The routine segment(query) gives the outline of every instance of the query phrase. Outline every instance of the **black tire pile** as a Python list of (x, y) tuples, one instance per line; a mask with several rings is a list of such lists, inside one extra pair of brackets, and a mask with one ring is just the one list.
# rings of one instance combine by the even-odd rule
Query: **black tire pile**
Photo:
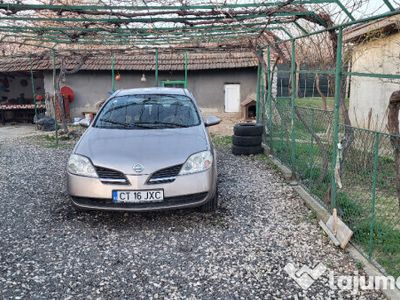
[(251, 155), (263, 153), (263, 149), (261, 145), (262, 141), (263, 126), (261, 124), (247, 123), (239, 123), (234, 126), (234, 134), (232, 137), (232, 153), (235, 155)]

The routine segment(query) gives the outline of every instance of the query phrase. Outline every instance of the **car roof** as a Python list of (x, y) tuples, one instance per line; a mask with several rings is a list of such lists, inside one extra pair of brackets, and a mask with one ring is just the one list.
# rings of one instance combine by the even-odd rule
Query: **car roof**
[(190, 97), (191, 96), (190, 92), (186, 89), (180, 88), (172, 88), (156, 87), (153, 87), (149, 88), (141, 88), (125, 89), (117, 90), (114, 95), (115, 96), (139, 95), (147, 94), (151, 94), (180, 95), (185, 95)]

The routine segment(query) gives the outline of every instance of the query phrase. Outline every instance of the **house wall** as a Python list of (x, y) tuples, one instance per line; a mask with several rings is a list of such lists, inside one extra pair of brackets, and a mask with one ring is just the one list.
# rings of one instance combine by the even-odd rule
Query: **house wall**
[[(8, 73), (0, 75), (0, 104), (5, 103), (22, 104), (33, 103), (33, 93), (31, 79), (30, 74), (18, 73)], [(43, 77), (41, 73), (34, 75), (34, 81), (36, 92), (36, 94), (44, 94), (43, 83)]]
[[(245, 69), (194, 71), (188, 73), (188, 88), (193, 94), (197, 100), (200, 107), (207, 111), (224, 111), (224, 84), (229, 83), (241, 83), (241, 102), (250, 94), (255, 92), (257, 79), (257, 72), (256, 68), (247, 68)], [(81, 117), (83, 111), (95, 111), (95, 103), (99, 101), (107, 98), (111, 90), (111, 72), (87, 71), (82, 71), (75, 74), (67, 75), (65, 84), (69, 86), (74, 90), (76, 97), (75, 101), (71, 104), (71, 117)], [(116, 89), (148, 87), (154, 86), (155, 79), (154, 72), (145, 72), (147, 82), (141, 82), (142, 72), (124, 72), (120, 71), (121, 80), (116, 82)], [(159, 72), (159, 80), (183, 80), (184, 76), (183, 72)], [(44, 84), (46, 92), (53, 93), (53, 86), (52, 75), (49, 71), (44, 73)]]
[[(387, 109), (389, 102), (390, 95), (396, 90), (400, 89), (399, 81), (389, 80), (377, 78), (360, 77), (352, 76), (351, 83), (349, 110), (349, 115), (353, 126), (372, 129), (382, 131), (386, 131), (387, 117)], [(356, 46), (353, 55), (353, 66), (352, 70), (355, 72), (364, 72), (394, 74), (400, 74), (400, 32), (386, 37), (367, 42), (366, 44)], [(370, 110), (371, 116), (370, 127), (368, 124)]]

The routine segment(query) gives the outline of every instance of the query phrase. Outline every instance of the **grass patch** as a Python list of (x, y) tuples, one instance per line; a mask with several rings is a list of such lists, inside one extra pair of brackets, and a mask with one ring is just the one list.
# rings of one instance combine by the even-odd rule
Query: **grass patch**
[(311, 211), (307, 214), (306, 219), (309, 223), (314, 224), (316, 224), (318, 220), (318, 218), (316, 212), (312, 210), (313, 211)]
[(356, 267), (359, 271), (360, 270), (363, 268), (363, 263), (361, 261), (357, 260), (356, 263)]
[(37, 136), (33, 139), (32, 140), (36, 143), (43, 147), (53, 149), (65, 149), (72, 148), (75, 144), (78, 139), (73, 138), (69, 138), (66, 136), (62, 136), (58, 137), (58, 142), (55, 133), (49, 133), (49, 134)]
[[(322, 103), (323, 105), (322, 98), (318, 97), (307, 97), (305, 98), (298, 98), (295, 100), (295, 104), (299, 106), (303, 106), (315, 108), (322, 109)], [(327, 103), (328, 109), (331, 108), (333, 108), (334, 102), (334, 98), (332, 97), (328, 97), (327, 99)]]
[[(303, 106), (315, 108), (322, 109), (323, 104), (322, 99), (321, 97), (306, 97), (304, 98), (296, 98), (295, 103), (295, 104), (299, 106)], [(327, 108), (329, 109), (333, 109), (334, 105), (334, 97), (328, 97), (327, 100)], [(349, 98), (346, 98), (345, 101), (347, 108), (349, 104)]]
[(369, 213), (367, 213), (367, 208), (363, 206), (356, 202), (345, 193), (344, 192), (341, 192), (337, 193), (337, 206), (338, 206), (341, 218), (348, 224), (352, 224), (355, 220), (359, 220)]
[[(400, 231), (385, 223), (385, 220), (377, 220), (374, 228), (372, 231), (373, 244), (372, 253), (372, 257), (381, 265), (382, 265), (389, 274), (396, 277), (400, 276), (400, 254), (399, 250), (400, 242)], [(368, 219), (363, 220), (365, 221), (357, 222), (352, 226), (355, 240), (367, 253), (370, 248), (371, 230), (370, 220)]]
[[(299, 174), (300, 178), (308, 180), (315, 180), (319, 177), (320, 171), (318, 167), (322, 159), (321, 158), (320, 150), (316, 144), (312, 144), (302, 143), (296, 142), (295, 147), (295, 171)], [(289, 149), (290, 145), (290, 140), (288, 145), (287, 140), (274, 140), (272, 144), (274, 155), (289, 166), (291, 165), (291, 157)]]
[(230, 146), (231, 146), (232, 142), (232, 137), (230, 136), (224, 136), (216, 135), (212, 134), (211, 137), (214, 144), (217, 148), (220, 147), (226, 148)]

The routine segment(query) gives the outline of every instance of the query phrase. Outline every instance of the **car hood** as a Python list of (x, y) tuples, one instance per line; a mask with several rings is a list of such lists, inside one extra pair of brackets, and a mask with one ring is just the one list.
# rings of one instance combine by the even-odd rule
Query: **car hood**
[(105, 129), (92, 127), (88, 128), (86, 132), (75, 149), (75, 153), (83, 155), (90, 158), (95, 166), (99, 166), (120, 171), (128, 175), (138, 175), (133, 169), (134, 164), (140, 164), (145, 168), (139, 175), (149, 174), (161, 169), (179, 164), (183, 164), (191, 154), (209, 149), (208, 140), (204, 129), (201, 125), (196, 127), (165, 129), (134, 129), (130, 130), (122, 129)]

